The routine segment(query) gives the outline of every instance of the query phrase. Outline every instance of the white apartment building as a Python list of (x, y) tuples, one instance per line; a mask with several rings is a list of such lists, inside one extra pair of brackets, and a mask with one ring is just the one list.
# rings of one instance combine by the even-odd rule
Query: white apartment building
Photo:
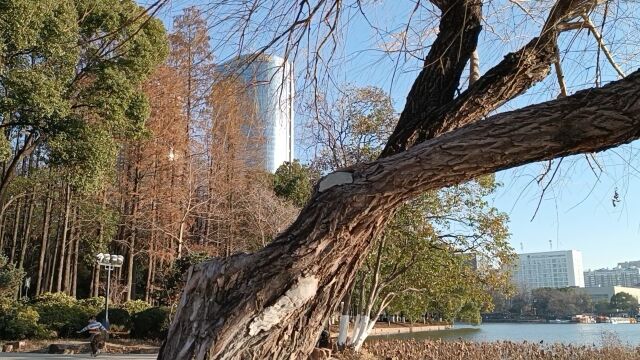
[(531, 290), (544, 287), (556, 288), (571, 287), (584, 287), (584, 278), (581, 252), (576, 250), (567, 250), (565, 251), (554, 251), (518, 254), (519, 258), (516, 263), (512, 274), (513, 280), (521, 290)]
[(588, 270), (584, 272), (585, 286), (588, 287), (609, 287), (613, 286), (632, 287), (640, 286), (640, 269), (634, 266), (631, 266), (624, 268), (619, 265), (617, 268), (611, 269), (606, 269)]

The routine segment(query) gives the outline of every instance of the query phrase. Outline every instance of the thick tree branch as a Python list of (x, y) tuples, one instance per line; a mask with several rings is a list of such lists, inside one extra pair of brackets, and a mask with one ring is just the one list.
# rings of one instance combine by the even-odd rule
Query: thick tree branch
[[(422, 144), (404, 153), (380, 160), (370, 165), (354, 178), (354, 187), (361, 181), (374, 182), (377, 189), (393, 184), (398, 194), (414, 194), (459, 183), (480, 175), (532, 162), (581, 153), (600, 151), (634, 140), (640, 135), (640, 71), (639, 70), (626, 78), (599, 89), (584, 90), (568, 97), (493, 116), (485, 120)], [(406, 169), (402, 164), (402, 159), (408, 160)], [(385, 186), (376, 180), (384, 180)], [(444, 176), (436, 175), (439, 170)], [(408, 175), (412, 180), (405, 180)], [(370, 167), (375, 164), (375, 170)]]
[[(485, 120), (423, 143), (408, 151), (370, 164), (354, 177), (354, 187), (361, 181), (376, 182), (376, 188), (385, 188), (378, 180), (393, 186), (397, 193), (414, 194), (459, 183), (480, 175), (532, 162), (581, 153), (600, 151), (634, 140), (640, 135), (640, 83), (640, 70), (622, 80), (612, 83), (601, 89), (589, 89), (564, 98), (493, 116)], [(405, 159), (412, 164), (404, 170), (400, 159)], [(461, 158), (455, 160), (448, 156), (454, 153)], [(439, 168), (444, 177), (436, 174)], [(424, 175), (428, 176), (423, 181), (419, 179)]]
[(425, 115), (433, 112), (451, 102), (459, 85), (462, 74), (473, 52), (476, 48), (479, 34), (481, 30), (482, 10), (482, 2), (478, 0), (433, 1), (442, 11), (438, 35), (433, 43), (427, 56), (424, 61), (423, 68), (414, 83), (407, 97), (407, 101), (394, 132), (390, 137), (382, 156), (386, 156), (406, 149), (410, 129), (417, 129), (425, 119)]
[[(397, 126), (381, 156), (385, 157), (407, 149), (424, 141), (456, 129), (467, 124), (480, 120), (509, 100), (519, 95), (547, 76), (551, 65), (557, 58), (555, 49), (559, 32), (565, 30), (567, 22), (590, 11), (598, 4), (600, 0), (558, 0), (552, 9), (539, 35), (518, 51), (507, 55), (503, 60), (476, 81), (457, 98), (438, 107), (424, 106), (416, 111), (411, 108), (408, 102)], [(424, 79), (419, 76), (409, 96), (411, 99), (414, 89), (425, 85), (421, 84)]]

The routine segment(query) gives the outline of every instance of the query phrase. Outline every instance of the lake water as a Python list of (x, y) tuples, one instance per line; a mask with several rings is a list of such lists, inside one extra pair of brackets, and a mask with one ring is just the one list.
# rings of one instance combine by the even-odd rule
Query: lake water
[(568, 344), (593, 345), (601, 346), (604, 342), (618, 341), (624, 344), (636, 346), (640, 345), (640, 324), (523, 324), (485, 324), (478, 326), (457, 325), (451, 330), (381, 336), (375, 338), (395, 338), (404, 339), (409, 338), (422, 339), (465, 340), (478, 342), (495, 341), (501, 340), (537, 342), (542, 341), (547, 344), (557, 342)]

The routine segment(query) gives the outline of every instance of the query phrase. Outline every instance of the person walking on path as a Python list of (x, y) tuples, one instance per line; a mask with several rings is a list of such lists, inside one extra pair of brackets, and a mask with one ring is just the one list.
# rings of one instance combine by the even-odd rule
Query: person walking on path
[(104, 338), (102, 335), (102, 331), (106, 332), (107, 330), (102, 323), (98, 322), (95, 317), (91, 317), (87, 326), (86, 326), (77, 333), (82, 333), (88, 331), (90, 335), (90, 342), (92, 354), (93, 358), (97, 356), (99, 352), (101, 347), (104, 347)]

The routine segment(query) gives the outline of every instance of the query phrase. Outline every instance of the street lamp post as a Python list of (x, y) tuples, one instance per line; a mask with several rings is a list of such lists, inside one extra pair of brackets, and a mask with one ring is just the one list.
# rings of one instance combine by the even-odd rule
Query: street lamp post
[(110, 277), (111, 271), (115, 268), (121, 267), (124, 261), (124, 257), (120, 255), (108, 254), (99, 253), (96, 257), (98, 266), (103, 267), (107, 270), (107, 282), (106, 286), (105, 307), (105, 327), (109, 328), (108, 311), (108, 307), (110, 287)]

